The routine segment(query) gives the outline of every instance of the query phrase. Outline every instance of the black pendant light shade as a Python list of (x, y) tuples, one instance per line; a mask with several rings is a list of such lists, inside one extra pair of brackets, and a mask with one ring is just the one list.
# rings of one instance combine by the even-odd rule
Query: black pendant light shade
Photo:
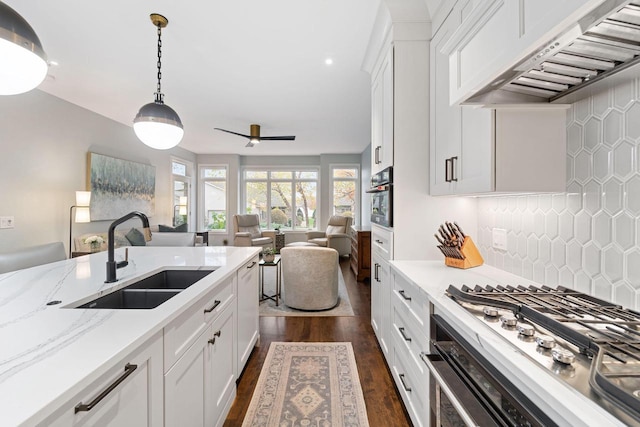
[(168, 20), (163, 15), (153, 13), (149, 16), (153, 24), (157, 29), (158, 40), (157, 83), (157, 90), (155, 94), (155, 101), (144, 105), (140, 109), (134, 120), (134, 131), (138, 138), (145, 144), (156, 149), (169, 149), (179, 144), (183, 136), (184, 132), (182, 123), (177, 113), (163, 101), (164, 95), (161, 91), (161, 48), (162, 44), (161, 39), (161, 30), (168, 25)]
[(152, 102), (141, 107), (134, 120), (134, 130), (138, 138), (145, 144), (153, 148), (160, 149), (168, 149), (177, 145), (182, 138), (184, 132), (182, 123), (177, 113), (169, 106), (161, 102)]
[(47, 59), (41, 43), (34, 30), (24, 18), (14, 10), (0, 1), (0, 95), (12, 95), (26, 92), (38, 86), (45, 78), (48, 70)]

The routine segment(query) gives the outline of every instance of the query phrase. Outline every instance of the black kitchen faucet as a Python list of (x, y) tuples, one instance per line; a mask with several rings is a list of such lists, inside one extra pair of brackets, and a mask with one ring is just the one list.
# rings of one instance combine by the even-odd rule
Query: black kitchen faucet
[(128, 265), (128, 260), (126, 259), (116, 264), (114, 253), (115, 249), (114, 244), (114, 233), (116, 226), (134, 217), (139, 217), (143, 224), (143, 233), (146, 241), (151, 241), (151, 233), (149, 227), (149, 221), (146, 215), (137, 211), (133, 211), (114, 221), (110, 226), (108, 230), (108, 260), (106, 263), (106, 278), (105, 283), (111, 283), (117, 281), (116, 273), (117, 269)]

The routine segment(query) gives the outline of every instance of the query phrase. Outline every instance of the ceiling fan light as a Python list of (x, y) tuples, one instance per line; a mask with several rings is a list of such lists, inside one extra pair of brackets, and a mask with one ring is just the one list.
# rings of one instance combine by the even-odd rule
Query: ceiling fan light
[(258, 138), (253, 137), (251, 138), (250, 139), (250, 143), (254, 144), (258, 144), (260, 143), (260, 139)]
[(25, 19), (14, 10), (0, 1), (0, 95), (12, 95), (26, 92), (38, 86), (45, 79), (48, 69), (45, 54), (39, 39), (35, 32)]
[(153, 102), (145, 105), (139, 111), (134, 120), (134, 131), (137, 137), (145, 144), (150, 147), (157, 149), (169, 149), (174, 147), (180, 143), (184, 134), (183, 125), (177, 113), (170, 107), (166, 104)]

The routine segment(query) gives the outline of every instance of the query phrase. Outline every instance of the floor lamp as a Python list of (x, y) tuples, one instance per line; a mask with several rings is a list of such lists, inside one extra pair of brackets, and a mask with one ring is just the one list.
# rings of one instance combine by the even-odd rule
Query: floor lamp
[(73, 213), (74, 208), (76, 209), (75, 214), (75, 223), (87, 223), (91, 221), (90, 216), (90, 207), (91, 191), (76, 191), (76, 204), (70, 207), (69, 232), (69, 258), (73, 257), (72, 256), (72, 235)]

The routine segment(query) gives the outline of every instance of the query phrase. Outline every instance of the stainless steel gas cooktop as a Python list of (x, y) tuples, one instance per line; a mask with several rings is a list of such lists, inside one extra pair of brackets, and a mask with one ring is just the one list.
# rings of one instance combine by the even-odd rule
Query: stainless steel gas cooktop
[(481, 286), (457, 288), (451, 285), (447, 290), (447, 294), (531, 359), (596, 403), (628, 425), (640, 425), (640, 313), (577, 291), (562, 287), (555, 288), (528, 286)]

